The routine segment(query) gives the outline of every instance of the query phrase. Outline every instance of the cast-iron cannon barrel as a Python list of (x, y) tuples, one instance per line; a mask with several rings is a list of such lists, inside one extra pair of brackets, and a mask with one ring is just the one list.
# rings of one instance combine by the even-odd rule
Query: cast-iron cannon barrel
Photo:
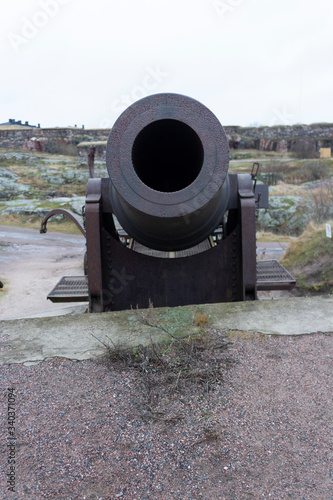
[[(49, 296), (52, 301), (89, 300), (89, 312), (103, 312), (146, 307), (151, 303), (156, 307), (169, 307), (257, 299), (257, 289), (291, 289), (295, 282), (275, 260), (272, 273), (274, 284), (267, 282), (267, 260), (261, 267), (256, 259), (256, 208), (268, 208), (268, 186), (256, 183), (257, 168), (250, 174), (228, 173), (229, 155), (229, 144), (222, 126), (213, 113), (198, 101), (178, 94), (157, 94), (142, 99), (126, 109), (117, 120), (109, 135), (106, 156), (109, 178), (95, 178), (93, 174), (93, 158), (89, 158), (91, 177), (87, 184), (83, 227), (73, 214), (67, 214), (78, 226), (86, 238), (85, 276), (63, 278)], [(41, 231), (45, 233), (47, 220), (56, 213), (65, 213), (64, 209), (54, 209), (43, 219)], [(118, 219), (123, 230), (115, 223), (114, 218)], [(282, 269), (282, 278), (277, 278)]]
[(134, 240), (150, 248), (167, 251), (178, 250), (193, 247), (212, 234), (223, 218), (229, 202), (229, 181), (228, 177), (229, 151), (228, 141), (222, 125), (213, 113), (201, 103), (183, 95), (166, 93), (153, 95), (139, 100), (124, 111), (115, 123), (108, 138), (106, 157), (107, 166), (110, 179), (110, 199), (113, 211), (122, 226)]

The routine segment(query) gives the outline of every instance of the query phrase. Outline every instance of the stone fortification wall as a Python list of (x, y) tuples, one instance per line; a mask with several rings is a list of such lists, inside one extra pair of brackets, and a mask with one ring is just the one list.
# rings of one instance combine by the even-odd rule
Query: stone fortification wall
[(235, 133), (242, 136), (259, 139), (282, 140), (290, 140), (298, 138), (311, 138), (318, 139), (333, 138), (333, 124), (323, 123), (321, 124), (302, 125), (274, 126), (270, 127), (266, 126), (258, 127), (230, 127), (230, 132), (228, 131), (229, 127), (225, 127), (225, 130), (231, 133)]
[(313, 153), (317, 151), (322, 147), (333, 147), (333, 124), (322, 123), (324, 124), (301, 125), (264, 127), (224, 127), (229, 139), (229, 144), (231, 149), (256, 149), (266, 151), (274, 151), (281, 152), (296, 151), (300, 149), (305, 149), (309, 152), (313, 151)]
[[(0, 147), (5, 148), (22, 148), (30, 150), (32, 149), (54, 153), (66, 153), (66, 149), (76, 155), (76, 147), (79, 143), (102, 140), (106, 140), (110, 131), (109, 129), (96, 129), (88, 130), (76, 128), (23, 128), (21, 129), (0, 129)], [(35, 142), (35, 147), (30, 143)]]
[[(237, 149), (275, 150), (281, 152), (293, 150), (297, 141), (306, 140), (316, 149), (320, 147), (333, 147), (333, 124), (325, 124), (300, 125), (265, 127), (250, 127), (228, 126), (224, 127), (229, 139), (230, 147)], [(107, 140), (110, 130), (106, 129), (53, 128), (23, 128), (0, 128), (0, 148), (22, 148), (30, 150), (45, 151), (52, 153), (77, 154), (77, 144)]]

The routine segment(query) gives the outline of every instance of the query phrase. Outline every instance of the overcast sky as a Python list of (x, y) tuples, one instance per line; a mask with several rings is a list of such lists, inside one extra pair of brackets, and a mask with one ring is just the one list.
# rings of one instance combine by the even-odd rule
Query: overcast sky
[(146, 95), (163, 92), (181, 93), (199, 100), (215, 113), (223, 125), (278, 124), (333, 122), (333, 69), (332, 60), (333, 38), (333, 2), (329, 0), (60, 0), (0, 0), (1, 68), (0, 123), (13, 118), (46, 127), (76, 125), (88, 128), (111, 127), (118, 116), (129, 104)]

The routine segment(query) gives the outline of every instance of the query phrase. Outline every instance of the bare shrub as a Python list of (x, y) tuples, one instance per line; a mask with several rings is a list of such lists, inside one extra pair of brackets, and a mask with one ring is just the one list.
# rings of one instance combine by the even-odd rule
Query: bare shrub
[(308, 195), (311, 205), (313, 212), (313, 219), (315, 223), (319, 224), (325, 222), (330, 219), (333, 215), (333, 181), (329, 181), (320, 183), (320, 185), (309, 190)]
[(330, 173), (330, 169), (328, 164), (318, 160), (316, 161), (308, 162), (305, 167), (305, 169), (308, 173), (308, 179), (309, 181), (313, 181), (320, 180), (328, 178)]
[(263, 166), (258, 177), (258, 179), (274, 186), (281, 182), (288, 184), (301, 184), (307, 182), (312, 182), (318, 180), (322, 180), (330, 177), (331, 173), (331, 162), (324, 160), (293, 161), (289, 162), (280, 162), (275, 160)]
[(284, 174), (284, 165), (274, 159), (273, 161), (268, 163), (268, 164), (261, 168), (258, 176), (258, 180), (262, 181), (270, 185), (276, 185), (283, 180)]
[(183, 392), (192, 385), (199, 386), (207, 393), (211, 391), (215, 385), (223, 384), (225, 372), (238, 362), (234, 355), (227, 352), (232, 343), (227, 337), (225, 332), (212, 331), (209, 327), (208, 317), (202, 313), (197, 313), (195, 317), (195, 323), (203, 328), (199, 333), (180, 338), (171, 335), (164, 326), (160, 324), (156, 317), (152, 302), (150, 300), (148, 310), (136, 310), (137, 319), (140, 323), (155, 329), (159, 328), (167, 334), (163, 342), (155, 343), (151, 336), (149, 346), (139, 345), (133, 348), (124, 347), (115, 345), (110, 338), (108, 343), (100, 341), (106, 349), (106, 354), (100, 361), (107, 364), (108, 368), (112, 370), (125, 369), (135, 370), (140, 376), (142, 384), (143, 393), (138, 405), (137, 414), (145, 420), (149, 419), (172, 423), (182, 419), (182, 415), (169, 413), (166, 407), (160, 407), (160, 400), (165, 401)]

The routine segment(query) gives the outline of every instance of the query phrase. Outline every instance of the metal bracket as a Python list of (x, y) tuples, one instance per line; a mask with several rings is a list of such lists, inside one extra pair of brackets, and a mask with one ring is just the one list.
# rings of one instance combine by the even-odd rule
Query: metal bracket
[(252, 167), (251, 174), (251, 178), (253, 182), (253, 192), (255, 192), (256, 185), (257, 181), (257, 177), (259, 172), (259, 167), (260, 167), (258, 162), (254, 162)]
[(94, 168), (94, 164), (96, 148), (93, 144), (93, 146), (90, 146), (88, 156), (88, 163), (90, 178), (95, 178)]
[(254, 193), (252, 189), (252, 179), (250, 175), (246, 174), (238, 174), (238, 193), (240, 206), (241, 228), (242, 256), (243, 298), (245, 300), (251, 300), (255, 299), (257, 295), (256, 288), (256, 239), (255, 202)]
[(84, 236), (86, 237), (86, 232), (80, 221), (73, 212), (69, 211), (70, 210), (63, 209), (57, 208), (59, 209), (54, 209), (48, 212), (46, 216), (44, 218), (41, 223), (41, 227), (40, 232), (41, 234), (45, 234), (47, 231), (47, 223), (50, 218), (54, 215), (63, 215), (76, 224), (76, 225)]
[(90, 303), (90, 311), (94, 310), (97, 311), (98, 309), (103, 310), (102, 276), (101, 247), (101, 229), (100, 210), (102, 194), (102, 186), (101, 179), (95, 178), (88, 180), (86, 191), (86, 204), (85, 209), (86, 221), (85, 219), (87, 238), (87, 251), (88, 273), (88, 283)]

